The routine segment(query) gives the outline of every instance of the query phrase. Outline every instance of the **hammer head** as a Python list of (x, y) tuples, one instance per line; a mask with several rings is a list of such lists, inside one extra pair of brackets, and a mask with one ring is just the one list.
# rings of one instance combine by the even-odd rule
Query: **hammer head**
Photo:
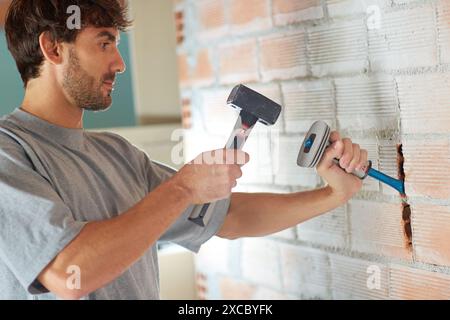
[(268, 98), (249, 88), (241, 84), (234, 87), (226, 103), (233, 107), (245, 112), (257, 118), (259, 122), (260, 122), (266, 125), (273, 125), (277, 120), (280, 114), (281, 110), (281, 106)]

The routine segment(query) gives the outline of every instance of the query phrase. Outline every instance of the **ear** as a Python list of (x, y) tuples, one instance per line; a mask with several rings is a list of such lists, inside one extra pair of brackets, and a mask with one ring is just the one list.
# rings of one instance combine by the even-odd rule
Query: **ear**
[(52, 37), (49, 32), (44, 32), (40, 34), (39, 39), (40, 48), (46, 60), (47, 60), (51, 63), (57, 65), (57, 64), (61, 64), (63, 60), (62, 52), (62, 48), (60, 44), (55, 40)]

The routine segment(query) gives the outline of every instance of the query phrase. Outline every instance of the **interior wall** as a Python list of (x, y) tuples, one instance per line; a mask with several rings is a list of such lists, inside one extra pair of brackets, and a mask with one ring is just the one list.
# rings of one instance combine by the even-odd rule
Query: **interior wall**
[(178, 46), (180, 92), (185, 105), (192, 110), (186, 137), (187, 157), (192, 159), (198, 152), (223, 146), (236, 118), (236, 111), (224, 105), (233, 85), (244, 83), (284, 105), (281, 118), (273, 128), (259, 127), (253, 131), (245, 148), (252, 155), (236, 190), (254, 192), (293, 192), (317, 188), (324, 184), (314, 170), (296, 167), (296, 159), (303, 137), (314, 120), (324, 120), (367, 150), (375, 168), (395, 177), (406, 176), (407, 204), (403, 204), (398, 193), (370, 178), (366, 179), (362, 190), (347, 204), (320, 217), (266, 238), (250, 238), (233, 241), (214, 239), (197, 256), (197, 268), (206, 299), (237, 298), (256, 299), (260, 298), (379, 299), (450, 299), (450, 187), (449, 183), (450, 151), (449, 65), (450, 61), (450, 2), (441, 0), (179, 0), (174, 2), (174, 14), (182, 20), (183, 39)]

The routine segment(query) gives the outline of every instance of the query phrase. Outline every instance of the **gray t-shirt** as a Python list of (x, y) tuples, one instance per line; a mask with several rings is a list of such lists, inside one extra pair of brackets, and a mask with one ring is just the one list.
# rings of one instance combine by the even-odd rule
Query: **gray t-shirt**
[[(36, 279), (45, 266), (70, 242), (76, 237), (87, 222), (103, 220), (117, 216), (132, 207), (156, 187), (174, 174), (174, 170), (150, 160), (146, 154), (116, 134), (104, 132), (100, 133), (88, 132), (82, 129), (68, 129), (51, 124), (17, 108), (14, 112), (0, 119), (0, 299), (56, 299), (55, 295), (49, 293)], [(105, 286), (88, 295), (85, 299), (159, 299), (159, 280), (156, 243), (142, 257), (120, 276)], [(189, 206), (180, 217), (164, 234), (159, 240), (173, 242), (195, 252), (221, 228), (231, 200), (227, 199), (219, 202), (207, 227), (201, 228), (187, 219), (194, 206)], [(81, 286), (83, 276), (81, 270)]]

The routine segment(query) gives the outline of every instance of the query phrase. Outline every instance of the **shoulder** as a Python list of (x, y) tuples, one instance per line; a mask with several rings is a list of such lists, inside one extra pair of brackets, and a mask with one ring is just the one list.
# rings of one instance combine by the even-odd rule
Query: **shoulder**
[(22, 148), (18, 140), (18, 138), (14, 131), (1, 119), (0, 120), (0, 150), (7, 150), (5, 149), (17, 150), (22, 149)]
[(108, 132), (90, 132), (86, 132), (89, 139), (94, 142), (102, 144), (102, 145), (114, 147), (118, 151), (124, 152), (125, 151), (139, 153), (144, 152), (138, 148), (133, 144), (125, 138), (116, 133)]
[(118, 134), (110, 132), (94, 132), (88, 131), (86, 135), (92, 145), (93, 145), (103, 153), (113, 157), (122, 159), (123, 161), (131, 163), (134, 166), (144, 166), (146, 161), (147, 156), (144, 151), (139, 148), (125, 138)]
[[(32, 167), (31, 162), (26, 153), (24, 149), (18, 141), (12, 136), (3, 131), (0, 130), (0, 170), (7, 170), (8, 166), (13, 163), (28, 167)], [(3, 127), (0, 124), (0, 129)]]

